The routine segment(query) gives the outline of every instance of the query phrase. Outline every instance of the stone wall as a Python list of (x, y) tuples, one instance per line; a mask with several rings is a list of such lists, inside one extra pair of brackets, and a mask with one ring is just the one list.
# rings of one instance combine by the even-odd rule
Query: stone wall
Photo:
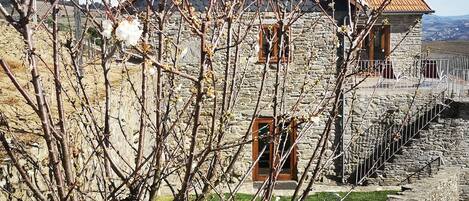
[(458, 168), (447, 168), (440, 171), (434, 177), (425, 179), (413, 184), (405, 187), (411, 189), (400, 193), (400, 195), (388, 195), (388, 201), (440, 201), (458, 201), (459, 199), (458, 185), (460, 172)]
[(409, 67), (416, 67), (415, 59), (419, 59), (421, 55), (422, 41), (422, 15), (385, 15), (383, 18), (388, 20), (390, 24), (391, 30), (391, 42), (390, 40), (391, 59), (393, 63), (393, 68), (396, 73), (401, 73), (407, 76), (419, 72)]
[(411, 121), (416, 111), (421, 110), (421, 107), (428, 104), (440, 95), (441, 91), (431, 88), (407, 88), (403, 89), (387, 88), (378, 88), (374, 89), (358, 89), (355, 93), (351, 93), (346, 96), (344, 113), (345, 121), (349, 122), (346, 127), (344, 138), (344, 144), (347, 145), (346, 150), (346, 164), (345, 171), (347, 175), (353, 171), (357, 162), (358, 155), (364, 156), (363, 153), (369, 153), (375, 146), (375, 140), (380, 138), (384, 131), (376, 132), (366, 132), (371, 127), (377, 127), (381, 126), (385, 130), (387, 126), (392, 124), (399, 125), (406, 121)]
[[(348, 130), (350, 129), (349, 133), (360, 133), (373, 124), (377, 124), (381, 123), (385, 120), (400, 124), (408, 114), (412, 115), (418, 108), (431, 102), (436, 97), (443, 91), (432, 88), (419, 88), (419, 89), (410, 87), (405, 89), (385, 88), (378, 88), (374, 89), (358, 89), (356, 93), (347, 94), (346, 99), (346, 103), (345, 114), (347, 114), (350, 122)], [(419, 93), (415, 93), (417, 89)]]
[(469, 200), (469, 168), (464, 168), (460, 170), (459, 181), (459, 200), (461, 201), (465, 201)]
[[(291, 51), (293, 60), (287, 65), (280, 65), (282, 75), (279, 83), (285, 82), (284, 107), (289, 116), (300, 118), (312, 113), (323, 98), (331, 94), (336, 72), (336, 47), (337, 41), (335, 28), (330, 22), (328, 18), (319, 12), (308, 12), (290, 26), (292, 46)], [(257, 61), (257, 54), (254, 50), (259, 40), (259, 23), (270, 24), (275, 23), (275, 16), (271, 13), (263, 13), (263, 22), (256, 21), (252, 23), (253, 27), (246, 34), (246, 39), (241, 43), (236, 78), (241, 87), (236, 91), (238, 95), (232, 111), (233, 118), (225, 129), (227, 133), (222, 143), (238, 142), (247, 133), (253, 132), (248, 130), (257, 99), (258, 90), (261, 85), (264, 64)], [(111, 142), (117, 146), (116, 150), (132, 150), (131, 146), (136, 146), (136, 134), (138, 130), (138, 125), (140, 106), (129, 83), (123, 79), (118, 91), (113, 91), (112, 114), (112, 131)], [(178, 68), (183, 72), (196, 76), (200, 55), (200, 41), (187, 25), (183, 24), (180, 49), (188, 53), (178, 58)], [(319, 116), (319, 121), (314, 123), (305, 133), (297, 146), (297, 176), (302, 175), (323, 130), (327, 114)], [(264, 91), (260, 101), (260, 116), (267, 117), (273, 117), (272, 104), (274, 91), (276, 64), (268, 64)], [(234, 171), (230, 174), (234, 183), (247, 171), (252, 163), (252, 144), (247, 144), (235, 165)], [(191, 96), (194, 85), (187, 80), (178, 78), (174, 80), (173, 86), (164, 85), (169, 91), (178, 87), (176, 96), (184, 102), (175, 102), (176, 107), (180, 107)], [(214, 54), (213, 71), (217, 77), (221, 78), (226, 59), (225, 51), (219, 51)], [(168, 41), (175, 42), (180, 20), (177, 15), (173, 15), (165, 29)], [(198, 140), (198, 148), (205, 146), (208, 141), (203, 137), (210, 125), (203, 120), (200, 128), (201, 134)], [(336, 176), (335, 166), (331, 165), (326, 168), (324, 176), (320, 180), (326, 183)], [(145, 152), (149, 153), (152, 149), (155, 134), (153, 129), (148, 129), (147, 148)], [(213, 100), (207, 100), (207, 104), (203, 105), (203, 117), (210, 117)], [(127, 162), (133, 161), (132, 152), (122, 153), (124, 159), (114, 156), (117, 161)], [(327, 157), (333, 155), (334, 131), (332, 131), (332, 135), (328, 144)], [(139, 74), (135, 74), (130, 78), (135, 88), (139, 89), (141, 80)], [(227, 160), (233, 155), (234, 150), (230, 149), (225, 152), (222, 157)], [(187, 112), (181, 118), (185, 125), (190, 117)], [(221, 83), (218, 81), (216, 91), (220, 98), (221, 92)], [(302, 125), (298, 127), (297, 134), (307, 130)], [(169, 147), (175, 144), (171, 136), (168, 140)], [(149, 97), (149, 105), (155, 104), (153, 98)], [(154, 110), (148, 112), (150, 117), (154, 117)], [(221, 48), (227, 39), (221, 38)], [(148, 91), (153, 91), (153, 85), (148, 85)], [(191, 105), (186, 111), (191, 111), (194, 107)], [(178, 128), (175, 132), (186, 133)], [(139, 66), (129, 66), (134, 70)], [(165, 59), (170, 60), (168, 55), (164, 55)], [(187, 133), (180, 136), (186, 138)], [(129, 141), (132, 143), (117, 143)], [(249, 175), (248, 181), (252, 179)], [(147, 76), (152, 80), (152, 76)], [(253, 135), (249, 134), (249, 139)], [(221, 102), (219, 97), (218, 104)]]
[[(469, 103), (464, 103), (458, 102), (452, 104), (449, 110), (442, 114), (441, 118), (436, 122), (432, 122), (429, 126), (427, 130), (423, 130), (419, 135), (419, 138), (415, 139), (409, 146), (405, 147), (400, 155), (396, 155), (393, 161), (386, 163), (383, 171), (379, 172), (378, 177), (379, 183), (383, 185), (398, 185), (410, 175), (426, 165), (432, 160), (438, 157), (442, 158), (442, 167), (454, 167), (460, 171), (459, 186), (460, 200), (469, 200), (469, 185), (468, 180), (469, 176), (469, 141), (467, 135), (469, 132)], [(421, 175), (422, 178), (428, 177), (427, 167)], [(433, 174), (437, 171), (434, 163)], [(414, 182), (417, 179), (413, 178)]]
[(448, 167), (457, 167), (467, 169), (469, 168), (469, 141), (466, 136), (469, 132), (469, 114), (467, 108), (469, 104), (465, 103), (453, 103), (451, 109), (442, 114), (442, 118), (439, 118), (437, 122), (431, 122), (426, 130), (422, 130), (419, 134), (419, 138), (414, 139), (410, 145), (404, 147), (400, 155), (396, 155), (393, 161), (386, 164), (384, 170), (377, 176), (381, 179), (381, 183), (385, 185), (394, 185), (398, 184), (405, 179), (411, 174), (428, 164), (432, 160), (441, 157), (443, 166)]
[[(422, 39), (422, 25), (421, 21), (422, 15), (384, 15), (378, 19), (377, 25), (382, 24), (390, 25), (391, 31), (391, 57), (395, 74), (401, 74), (406, 77), (400, 81), (392, 79), (385, 79), (378, 77), (370, 77), (359, 85), (358, 90), (346, 94), (345, 101), (345, 112), (350, 118), (351, 125), (348, 135), (351, 133), (359, 133), (371, 125), (378, 123), (387, 115), (392, 115), (393, 119), (397, 120), (401, 119), (409, 111), (427, 103), (432, 100), (431, 96), (434, 96), (443, 90), (439, 83), (432, 86), (422, 87), (418, 88), (419, 93), (416, 93), (417, 88), (415, 87), (418, 82), (413, 79), (416, 75), (410, 73), (419, 71), (418, 66), (415, 65), (415, 59), (420, 59)], [(357, 76), (357, 80), (363, 79), (363, 77)]]
[[(281, 65), (281, 71), (285, 72), (285, 76), (281, 76), (280, 83), (285, 83), (284, 106), (291, 117), (302, 117), (311, 113), (323, 99), (331, 95), (336, 69), (336, 47), (337, 41), (335, 27), (331, 25), (328, 18), (318, 12), (307, 12), (291, 26), (292, 47), (290, 51), (293, 56), (292, 62), (288, 65)], [(113, 150), (110, 155), (122, 169), (129, 170), (134, 164), (134, 149), (137, 143), (137, 135), (139, 127), (140, 105), (137, 98), (140, 94), (134, 90), (140, 88), (141, 78), (139, 72), (140, 65), (127, 65), (121, 74), (116, 73), (111, 76), (122, 76), (112, 83), (111, 92), (111, 136), (110, 140), (113, 145)], [(261, 78), (264, 64), (257, 62), (257, 53), (253, 51), (258, 42), (259, 28), (259, 23), (275, 23), (275, 17), (270, 13), (263, 13), (263, 22), (254, 21), (245, 40), (240, 46), (238, 73), (234, 75), (240, 83), (240, 89), (236, 91), (238, 98), (233, 110), (233, 120), (226, 129), (227, 134), (224, 142), (236, 142), (246, 133), (250, 133), (249, 126), (255, 105), (257, 93), (261, 83)], [(409, 103), (413, 93), (410, 91), (404, 94), (381, 94), (370, 104), (371, 110), (368, 108), (369, 94), (362, 94), (357, 99), (360, 105), (345, 110), (353, 111), (352, 125), (350, 129), (355, 133), (359, 133), (360, 129), (378, 121), (382, 115), (391, 108), (398, 108), (401, 116), (408, 110), (405, 103)], [(200, 41), (187, 25), (182, 24), (180, 50), (186, 50), (187, 54), (178, 56), (178, 69), (193, 76), (199, 63)], [(298, 162), (297, 167), (297, 176), (301, 175), (310, 158), (323, 130), (328, 113), (324, 112), (303, 137), (297, 147)], [(275, 83), (275, 73), (277, 69), (276, 65), (267, 65), (266, 88), (260, 102), (260, 116), (272, 116), (273, 87)], [(175, 79), (174, 83), (168, 84), (168, 80), (164, 80), (165, 93), (176, 92), (177, 96), (171, 106), (181, 107), (183, 103), (179, 102), (179, 98), (185, 100), (191, 96), (194, 85), (186, 79)], [(410, 58), (421, 51), (417, 41), (420, 33), (413, 33), (412, 38), (402, 43), (395, 53), (396, 58)], [(251, 144), (247, 144), (232, 173), (233, 180), (237, 181), (248, 169), (252, 162)], [(405, 28), (415, 18), (402, 16), (398, 17), (391, 16), (391, 23), (402, 23), (392, 29), (393, 35), (392, 44), (401, 39), (405, 32)], [(176, 14), (165, 27), (168, 45), (177, 41), (177, 36), (180, 20)], [(339, 177), (336, 164), (329, 164), (320, 180), (323, 184), (331, 182)], [(145, 154), (149, 154), (153, 149), (156, 134), (151, 121), (148, 125)], [(219, 51), (214, 54), (213, 72), (222, 72), (226, 60), (224, 51)], [(332, 156), (336, 144), (334, 130), (327, 145), (326, 157)], [(198, 146), (204, 146), (207, 142), (203, 134), (210, 125), (202, 120), (201, 133)], [(212, 102), (208, 100), (202, 116), (209, 117)], [(175, 133), (182, 134), (178, 137), (189, 139), (182, 128), (176, 128)], [(175, 52), (168, 51), (164, 56), (165, 62), (171, 62), (171, 57)], [(155, 115), (155, 108), (151, 108), (146, 115), (150, 116), (150, 121)], [(232, 150), (228, 150), (221, 156), (227, 159), (232, 156)], [(173, 138), (168, 137), (168, 146), (176, 146)], [(150, 94), (154, 91), (154, 84), (149, 84), (147, 90)], [(149, 96), (148, 105), (155, 105), (155, 100)], [(97, 104), (96, 111), (102, 111), (103, 104)], [(149, 80), (154, 80), (153, 75), (146, 75)], [(182, 119), (190, 119), (189, 114), (185, 114)], [(300, 126), (297, 133), (303, 131), (304, 127)], [(168, 179), (176, 182), (177, 176)], [(194, 107), (190, 105), (187, 111), (191, 111)], [(174, 112), (169, 116), (173, 117), (178, 114)], [(221, 38), (222, 45), (227, 38)], [(417, 104), (423, 104), (424, 97)], [(167, 158), (166, 161), (178, 159)], [(101, 115), (97, 121), (102, 121)], [(215, 91), (221, 92), (219, 88)]]

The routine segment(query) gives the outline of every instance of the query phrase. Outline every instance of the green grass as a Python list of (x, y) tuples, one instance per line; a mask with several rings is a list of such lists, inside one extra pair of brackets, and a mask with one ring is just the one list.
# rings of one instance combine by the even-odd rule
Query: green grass
[[(377, 191), (375, 192), (353, 192), (348, 195), (345, 201), (387, 201), (387, 195), (396, 194), (398, 191)], [(346, 193), (340, 192), (341, 193), (323, 192), (321, 193), (316, 193), (308, 197), (306, 201), (333, 201), (340, 200), (338, 196), (344, 197)], [(248, 194), (236, 194), (235, 201), (250, 201), (253, 196)], [(213, 194), (205, 200), (210, 201), (218, 201), (220, 200), (218, 196)], [(155, 200), (157, 201), (168, 201), (173, 199), (170, 197), (162, 197)], [(288, 201), (292, 198), (288, 197), (280, 197), (280, 201)], [(225, 196), (228, 197), (228, 195)]]
[[(353, 192), (349, 194), (345, 200), (346, 201), (386, 201), (387, 199), (387, 195), (394, 194), (398, 193), (396, 192), (398, 191), (378, 191), (374, 192)], [(338, 198), (337, 194), (342, 197), (346, 195), (346, 193), (316, 193), (316, 194), (309, 196), (307, 200), (310, 201), (333, 201), (338, 200)]]

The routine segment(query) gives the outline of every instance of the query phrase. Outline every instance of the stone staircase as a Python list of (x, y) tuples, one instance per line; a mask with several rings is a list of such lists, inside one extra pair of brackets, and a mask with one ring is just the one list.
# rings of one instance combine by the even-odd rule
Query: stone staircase
[(371, 183), (382, 185), (400, 185), (413, 183), (424, 178), (430, 177), (439, 171), (443, 163), (442, 152), (438, 150), (437, 146), (432, 142), (430, 136), (434, 135), (434, 131), (443, 127), (442, 121), (446, 121), (440, 117), (435, 120), (436, 121), (430, 123), (427, 127), (421, 130), (418, 136), (411, 140), (405, 145), (400, 152), (396, 153), (392, 159), (386, 162), (380, 170), (377, 170), (375, 175), (370, 179)]
[(418, 181), (412, 184), (403, 186), (402, 192), (400, 192), (396, 195), (388, 195), (388, 201), (400, 201), (433, 200), (437, 200), (454, 201), (463, 200), (465, 199), (460, 197), (460, 193), (458, 190), (458, 186), (461, 169), (457, 168), (444, 168), (432, 177), (425, 178)]
[[(451, 101), (445, 99), (444, 94), (437, 96), (427, 104), (417, 109), (415, 113), (408, 116), (402, 124), (374, 125), (366, 130), (357, 141), (356, 154), (353, 158), (354, 164), (352, 168), (353, 170), (349, 178), (349, 182), (356, 185), (379, 184), (395, 184), (407, 178), (409, 172), (418, 171), (422, 171), (421, 167), (426, 165), (431, 161), (433, 163), (434, 158), (423, 158), (415, 160), (416, 157), (409, 157), (409, 155), (414, 155), (426, 148), (425, 146), (417, 145), (422, 137), (431, 133), (430, 131), (433, 126), (438, 126), (437, 123), (441, 114), (448, 108), (448, 105)], [(406, 166), (405, 163), (416, 163), (412, 166)], [(438, 165), (433, 165), (434, 169)], [(430, 168), (430, 172), (435, 171)], [(421, 177), (419, 173), (416, 177)], [(432, 149), (432, 147), (427, 147), (428, 149)], [(393, 165), (395, 163), (399, 164)]]

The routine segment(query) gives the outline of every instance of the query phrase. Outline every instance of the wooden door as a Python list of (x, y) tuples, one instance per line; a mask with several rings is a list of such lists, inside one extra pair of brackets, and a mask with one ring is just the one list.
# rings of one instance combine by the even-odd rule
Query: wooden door
[(376, 60), (380, 61), (385, 60), (387, 59), (390, 53), (390, 26), (388, 25), (384, 25), (380, 26), (376, 26), (370, 31), (368, 44), (369, 46), (369, 59), (372, 60)]
[[(278, 164), (278, 160), (282, 154), (282, 151), (287, 152), (290, 148), (295, 139), (296, 132), (294, 122), (290, 123), (285, 126), (290, 128), (288, 129), (281, 129), (280, 137), (280, 147), (277, 154), (277, 161), (273, 163), (274, 144), (269, 141), (272, 134), (274, 133), (273, 118), (259, 118), (254, 121), (253, 129), (252, 160), (254, 161), (258, 160), (253, 170), (253, 181), (263, 181), (268, 177), (270, 170), (274, 165)], [(291, 180), (295, 179), (296, 167), (296, 148), (295, 146), (287, 158), (278, 177), (278, 180)], [(270, 136), (268, 137), (262, 137), (264, 136)]]

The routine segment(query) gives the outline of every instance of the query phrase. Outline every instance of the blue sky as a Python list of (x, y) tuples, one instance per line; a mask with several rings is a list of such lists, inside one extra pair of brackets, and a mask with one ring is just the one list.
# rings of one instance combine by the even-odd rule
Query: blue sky
[(430, 6), (432, 9), (436, 11), (435, 15), (446, 16), (447, 16), (469, 15), (469, 0), (426, 0), (426, 1)]

